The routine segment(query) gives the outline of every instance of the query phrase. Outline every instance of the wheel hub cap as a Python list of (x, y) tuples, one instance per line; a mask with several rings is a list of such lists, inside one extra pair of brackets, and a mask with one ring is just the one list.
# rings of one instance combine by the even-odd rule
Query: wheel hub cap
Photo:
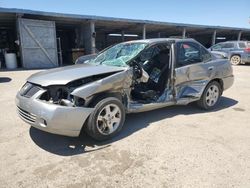
[(111, 104), (104, 106), (101, 110), (97, 118), (97, 127), (100, 133), (106, 135), (108, 135), (112, 133), (119, 127), (121, 120), (121, 111), (119, 107), (115, 104)]
[(234, 64), (239, 64), (240, 62), (240, 57), (236, 56), (233, 56), (231, 59), (231, 63)]
[(206, 96), (206, 102), (208, 106), (214, 106), (217, 101), (218, 101), (219, 95), (219, 88), (215, 85), (211, 85), (207, 91)]

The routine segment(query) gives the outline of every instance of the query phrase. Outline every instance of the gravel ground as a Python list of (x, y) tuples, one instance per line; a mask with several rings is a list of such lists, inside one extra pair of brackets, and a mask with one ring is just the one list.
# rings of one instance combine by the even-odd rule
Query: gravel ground
[(250, 66), (234, 66), (235, 80), (234, 86), (224, 93), (216, 110), (209, 112), (205, 112), (198, 109), (193, 105), (171, 107), (144, 113), (127, 115), (127, 119), (121, 134), (109, 142), (99, 143), (94, 141), (84, 134), (77, 138), (73, 138), (49, 134), (30, 127), (17, 116), (14, 99), (16, 93), (28, 76), (37, 71), (12, 71), (0, 72), (0, 183), (0, 187), (67, 187), (71, 188), (94, 187), (214, 187), (250, 187), (250, 86), (248, 78), (250, 77)]

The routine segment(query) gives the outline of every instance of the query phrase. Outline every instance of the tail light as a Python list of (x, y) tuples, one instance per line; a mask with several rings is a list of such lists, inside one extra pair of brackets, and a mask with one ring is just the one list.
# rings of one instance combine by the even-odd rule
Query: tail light
[(248, 53), (250, 53), (250, 47), (246, 48), (243, 50)]

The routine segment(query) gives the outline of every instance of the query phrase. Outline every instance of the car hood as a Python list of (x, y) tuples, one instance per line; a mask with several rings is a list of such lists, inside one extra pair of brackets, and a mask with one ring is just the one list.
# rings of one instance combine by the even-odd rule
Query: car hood
[(125, 70), (127, 68), (125, 67), (118, 67), (101, 65), (81, 64), (77, 65), (75, 65), (58, 68), (56, 68), (36, 73), (30, 76), (27, 80), (29, 82), (43, 86), (56, 85), (65, 85), (70, 82), (78, 79), (85, 78), (90, 76), (97, 75), (114, 72), (114, 73)]

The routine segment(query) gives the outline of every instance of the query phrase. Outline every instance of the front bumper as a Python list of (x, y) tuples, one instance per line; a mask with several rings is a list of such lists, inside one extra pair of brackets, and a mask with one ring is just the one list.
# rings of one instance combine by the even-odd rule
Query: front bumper
[(56, 134), (68, 136), (75, 137), (79, 136), (82, 126), (90, 114), (94, 109), (94, 108), (73, 107), (63, 106), (58, 105), (45, 102), (38, 99), (45, 90), (39, 90), (35, 95), (30, 98), (25, 97), (20, 95), (19, 91), (16, 96), (16, 100), (17, 110), (20, 118), (34, 127), (44, 131)]

